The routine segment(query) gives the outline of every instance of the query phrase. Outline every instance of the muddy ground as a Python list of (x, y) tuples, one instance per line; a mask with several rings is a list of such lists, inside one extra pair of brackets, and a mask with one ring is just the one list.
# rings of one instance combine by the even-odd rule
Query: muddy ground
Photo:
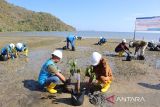
[[(124, 58), (115, 56), (114, 49), (121, 40), (108, 40), (108, 42), (102, 46), (94, 45), (99, 39), (85, 39), (76, 41), (76, 52), (68, 51), (63, 51), (63, 60), (58, 64), (64, 75), (67, 77), (69, 76), (69, 65), (67, 64), (70, 59), (76, 59), (79, 65), (82, 70), (81, 74), (84, 75), (85, 68), (89, 65), (89, 58), (92, 52), (97, 51), (101, 53), (103, 57), (107, 58), (113, 72), (114, 79), (108, 91), (104, 94), (106, 98), (110, 96), (114, 96), (113, 102), (107, 101), (106, 99), (105, 104), (97, 105), (95, 106), (120, 107), (159, 107), (160, 103), (159, 101), (160, 97), (160, 52), (156, 52), (146, 51), (146, 60), (142, 61), (137, 60), (127, 61), (123, 61)], [(43, 63), (50, 57), (50, 53), (55, 49), (61, 49), (66, 43), (65, 38), (51, 37), (30, 37), (10, 36), (12, 37), (0, 36), (1, 43), (0, 44), (1, 49), (5, 44), (12, 42), (14, 43), (19, 42), (24, 42), (28, 44), (29, 50), (29, 58), (22, 56), (13, 60), (9, 60), (5, 62), (0, 61), (0, 107), (51, 107), (56, 106), (61, 107), (72, 106), (70, 102), (70, 94), (64, 93), (59, 93), (52, 95), (37, 88), (37, 80), (40, 69)], [(85, 107), (94, 106), (94, 105), (89, 102), (88, 96), (85, 96), (85, 100), (83, 105), (81, 105)], [(86, 79), (82, 78), (83, 83), (88, 80)]]

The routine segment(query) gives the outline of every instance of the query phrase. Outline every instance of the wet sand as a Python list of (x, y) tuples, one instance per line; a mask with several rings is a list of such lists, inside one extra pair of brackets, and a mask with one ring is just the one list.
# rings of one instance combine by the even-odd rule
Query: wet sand
[[(122, 62), (123, 58), (117, 57), (110, 54), (114, 53), (114, 49), (120, 40), (108, 40), (108, 42), (102, 46), (94, 45), (99, 39), (86, 39), (82, 40), (76, 41), (76, 52), (68, 51), (63, 51), (63, 60), (58, 64), (64, 75), (68, 78), (69, 72), (69, 67), (67, 63), (71, 59), (77, 59), (79, 66), (82, 70), (82, 75), (84, 75), (85, 69), (89, 62), (88, 60), (92, 52), (97, 51), (101, 53), (103, 57), (107, 58), (112, 69), (113, 73), (114, 79), (109, 90), (105, 93), (106, 97), (113, 95), (117, 96), (144, 97), (145, 101), (144, 103), (138, 102), (120, 102), (118, 101), (113, 104), (106, 101), (108, 105), (103, 105), (104, 107), (108, 106), (119, 107), (120, 105), (126, 107), (130, 106), (131, 107), (149, 107), (153, 106), (155, 107), (159, 107), (160, 91), (160, 69), (156, 68), (157, 63), (160, 58), (160, 52), (156, 52), (146, 51), (146, 60), (144, 61), (135, 60), (129, 61), (123, 61)], [(51, 37), (19, 37), (21, 36), (3, 37), (1, 36), (0, 38), (2, 42), (0, 43), (0, 47), (2, 47), (6, 44), (12, 42), (14, 43), (19, 42), (24, 42), (28, 44), (29, 48), (29, 57), (27, 58), (23, 57), (17, 58), (13, 60), (9, 60), (6, 62), (0, 62), (0, 90), (1, 88), (0, 95), (0, 106), (3, 107), (51, 107), (55, 106), (62, 107), (71, 106), (70, 99), (70, 94), (65, 94), (59, 93), (54, 95), (50, 95), (49, 93), (41, 91), (37, 89), (37, 80), (40, 69), (42, 65), (46, 60), (46, 59), (50, 58), (50, 54), (54, 49), (61, 48), (66, 44), (65, 38)], [(84, 107), (89, 106), (94, 106), (89, 101), (87, 96), (85, 96), (85, 100), (83, 105)]]

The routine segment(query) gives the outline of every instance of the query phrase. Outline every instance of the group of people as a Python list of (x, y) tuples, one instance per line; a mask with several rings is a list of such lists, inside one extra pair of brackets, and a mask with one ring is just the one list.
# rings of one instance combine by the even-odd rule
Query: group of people
[[(65, 49), (69, 49), (69, 43), (71, 45), (71, 49), (72, 51), (75, 51), (75, 41), (77, 39), (79, 40), (79, 38), (81, 38), (81, 37), (77, 37), (78, 36), (72, 35), (71, 33), (69, 36), (66, 37), (66, 42), (67, 42), (67, 45), (65, 46), (66, 47)], [(98, 42), (97, 45), (102, 45), (102, 44), (105, 44), (107, 42), (107, 39), (103, 37), (100, 37), (100, 38)], [(80, 39), (80, 40), (82, 40)]]
[[(41, 87), (46, 89), (49, 92), (53, 94), (53, 93), (57, 93), (57, 89), (56, 91), (55, 87), (58, 83), (60, 80), (65, 84), (67, 84), (67, 80), (65, 76), (61, 73), (61, 70), (57, 67), (56, 63), (60, 62), (60, 59), (61, 61), (63, 55), (61, 50), (56, 50), (52, 53), (51, 54), (51, 58), (48, 59), (43, 65), (40, 72), (39, 76), (38, 81)], [(102, 57), (102, 55), (101, 54), (97, 52), (93, 52), (91, 56), (91, 65), (93, 68), (93, 72), (95, 73), (97, 82), (102, 85), (101, 93), (102, 92), (106, 92), (110, 86), (113, 77), (112, 76), (112, 72), (110, 67), (106, 59)], [(91, 85), (93, 81), (93, 79), (91, 76), (88, 83), (88, 86), (92, 86)]]
[(20, 54), (21, 53), (22, 53), (26, 56), (28, 56), (28, 49), (26, 45), (27, 44), (21, 43), (17, 43), (16, 45), (12, 43), (9, 44), (5, 46), (1, 49), (0, 58), (1, 61), (5, 61), (11, 58), (12, 59), (17, 58)]
[[(61, 80), (64, 84), (67, 84), (67, 80), (65, 76), (63, 75), (57, 66), (56, 63), (60, 62), (60, 61), (62, 58), (62, 51), (60, 50), (56, 50), (51, 54), (51, 58), (46, 61), (43, 65), (40, 72), (38, 80), (41, 87), (46, 89), (48, 92), (53, 93), (57, 93), (57, 90), (55, 88), (56, 84)], [(91, 57), (91, 66), (93, 66), (93, 72), (95, 72), (96, 78), (98, 82), (98, 83), (102, 84), (102, 87), (101, 92), (106, 92), (110, 86), (112, 79), (112, 72), (110, 67), (106, 59), (104, 57), (103, 59), (101, 54), (97, 52), (93, 52), (92, 56)], [(67, 41), (66, 48), (69, 49), (69, 43), (71, 46), (71, 50), (74, 51), (75, 51), (75, 41), (77, 38), (77, 36), (71, 35), (70, 35), (66, 37), (66, 43)], [(101, 37), (99, 43), (101, 44), (106, 42), (106, 39)], [(89, 87), (92, 83), (93, 79), (94, 78), (90, 77), (88, 85)]]
[(155, 43), (152, 39), (152, 41), (148, 42), (148, 47), (150, 51), (160, 51), (160, 40), (159, 43)]
[[(56, 63), (60, 62), (60, 59), (61, 61), (63, 55), (61, 50), (56, 50), (51, 54), (51, 58), (48, 59), (43, 65), (40, 72), (38, 80), (41, 86), (51, 93), (57, 93), (57, 91), (55, 88), (55, 87), (58, 83), (61, 80), (65, 85), (67, 81), (67, 80), (65, 76), (61, 73), (60, 69), (57, 67)], [(93, 52), (91, 56), (91, 65), (93, 69), (93, 71), (96, 77), (97, 83), (101, 84), (102, 86), (101, 92), (106, 92), (110, 86), (111, 83), (113, 78), (112, 73), (112, 71), (106, 59), (102, 57), (102, 55), (101, 54), (97, 52)], [(130, 46), (131, 47), (135, 47), (135, 50), (134, 55), (144, 57), (145, 50), (147, 46), (148, 43), (142, 40), (138, 41), (130, 41), (129, 43), (129, 48), (125, 43), (127, 42), (126, 39), (123, 39), (121, 43), (115, 48), (115, 52), (117, 52), (119, 56), (123, 56), (124, 52), (129, 53), (131, 53), (129, 49)], [(69, 50), (69, 44), (71, 44), (72, 51), (76, 50), (75, 49), (75, 44), (76, 36), (72, 35), (71, 35), (66, 38), (67, 46), (66, 46)], [(88, 82), (88, 86), (92, 86), (91, 85), (93, 81), (93, 77), (91, 75), (90, 78)], [(99, 42), (104, 43), (106, 42), (106, 39), (101, 37)]]
[[(54, 50), (51, 54), (51, 58), (47, 59), (45, 63), (43, 65), (41, 69), (39, 74), (38, 81), (41, 87), (41, 88), (46, 89), (49, 93), (53, 94), (58, 92), (57, 91), (55, 88), (57, 84), (61, 81), (64, 85), (68, 82), (66, 77), (62, 74), (61, 70), (58, 68), (57, 63), (58, 63), (62, 60), (63, 56), (63, 52), (60, 50)], [(92, 71), (95, 75), (96, 82), (103, 87), (101, 88), (100, 92), (105, 92), (108, 90), (113, 79), (112, 71), (110, 66), (108, 63), (107, 59), (103, 57), (102, 56), (101, 54), (97, 52), (93, 52), (90, 58), (90, 66), (92, 67)], [(127, 43), (126, 39), (122, 39), (122, 42), (117, 45), (115, 49), (115, 51), (120, 57), (123, 56), (124, 52), (129, 53), (131, 53), (129, 49), (129, 47), (133, 47), (135, 47), (135, 50), (134, 55), (144, 57), (145, 49), (147, 48), (148, 44), (148, 43), (142, 40), (136, 41), (130, 41), (129, 44), (128, 48), (126, 44)], [(12, 42), (1, 49), (1, 51), (0, 58), (3, 60), (7, 60), (11, 58), (13, 59), (16, 58), (22, 51), (24, 54), (24, 55), (28, 56), (28, 49), (25, 43), (17, 43), (15, 46)], [(75, 41), (77, 38), (77, 37), (73, 35), (69, 35), (66, 39), (67, 45), (66, 43), (66, 48), (69, 49), (69, 44), (71, 44), (71, 47), (72, 51), (75, 51)], [(92, 85), (94, 78), (95, 77), (91, 76), (90, 77), (87, 85), (89, 89)], [(98, 43), (99, 45), (103, 44), (107, 41), (105, 38), (101, 37)]]
[(119, 54), (117, 55), (121, 57), (121, 55), (122, 57), (125, 51), (126, 53), (129, 54), (131, 53), (129, 49), (129, 47), (136, 48), (135, 49), (135, 50), (134, 54), (136, 58), (140, 58), (144, 59), (145, 57), (144, 58), (145, 49), (147, 48), (148, 44), (149, 43), (143, 40), (131, 41), (129, 42), (129, 46), (128, 48), (126, 44), (126, 39), (123, 39), (121, 43), (115, 48), (115, 52)]

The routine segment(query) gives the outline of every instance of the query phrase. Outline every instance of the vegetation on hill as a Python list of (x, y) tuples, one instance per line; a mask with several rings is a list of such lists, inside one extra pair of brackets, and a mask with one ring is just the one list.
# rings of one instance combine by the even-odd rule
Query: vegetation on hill
[(76, 29), (71, 26), (66, 24), (56, 17), (48, 13), (40, 12), (36, 12), (28, 10), (27, 10), (24, 8), (18, 6), (14, 6), (14, 5), (9, 3), (4, 0), (0, 0), (0, 32), (13, 31), (76, 31), (74, 30)]

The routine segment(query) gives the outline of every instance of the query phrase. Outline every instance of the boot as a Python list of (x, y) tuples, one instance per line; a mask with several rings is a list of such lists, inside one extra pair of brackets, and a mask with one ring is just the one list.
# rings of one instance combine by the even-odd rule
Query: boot
[(119, 55), (117, 56), (122, 57), (124, 52), (123, 51), (119, 52)]
[(66, 50), (68, 48), (65, 46), (61, 49)]
[(24, 51), (24, 55), (27, 56), (28, 56), (28, 49), (25, 49)]
[(18, 57), (18, 53), (16, 51), (15, 56), (16, 59)]
[(75, 51), (75, 47), (72, 47), (72, 51)]
[(105, 92), (109, 89), (111, 82), (110, 80), (108, 83), (107, 81), (106, 85), (105, 83), (102, 89), (101, 88), (101, 92)]
[(47, 91), (52, 94), (58, 93), (56, 92), (58, 91), (54, 89), (56, 85), (55, 83), (50, 83), (49, 87), (48, 85), (47, 87)]

